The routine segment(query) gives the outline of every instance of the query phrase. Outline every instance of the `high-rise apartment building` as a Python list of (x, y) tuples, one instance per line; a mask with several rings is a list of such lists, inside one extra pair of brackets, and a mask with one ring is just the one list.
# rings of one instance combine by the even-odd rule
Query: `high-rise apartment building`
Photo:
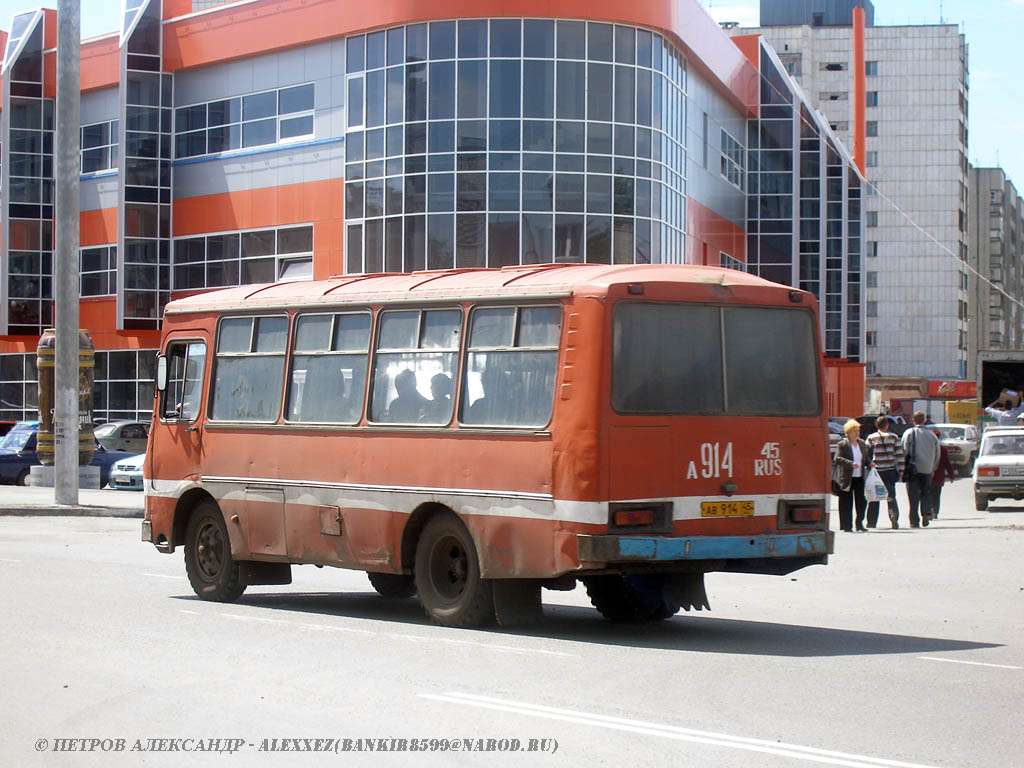
[(869, 377), (936, 379), (961, 378), (972, 375), (967, 364), (968, 311), (967, 226), (968, 171), (967, 154), (968, 74), (966, 41), (956, 25), (872, 26), (873, 8), (861, 0), (812, 3), (802, 0), (761, 0), (761, 27), (728, 30), (732, 35), (760, 34), (772, 44), (784, 66), (847, 146), (852, 146), (854, 105), (852, 6), (864, 5), (868, 21), (865, 34), (866, 117), (866, 171), (864, 261), (866, 372)]
[(974, 370), (978, 350), (1024, 349), (1024, 309), (1021, 304), (1024, 293), (1024, 202), (1012, 182), (1001, 168), (971, 168), (969, 190), (969, 249), (972, 265), (977, 271), (970, 276), (971, 294), (977, 298), (971, 302), (968, 345), (970, 370)]

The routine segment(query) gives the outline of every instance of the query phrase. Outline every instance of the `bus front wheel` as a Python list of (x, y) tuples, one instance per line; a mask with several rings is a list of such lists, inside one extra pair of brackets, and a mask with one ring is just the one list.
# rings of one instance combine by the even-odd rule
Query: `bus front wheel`
[(220, 510), (214, 502), (208, 500), (199, 504), (189, 519), (186, 534), (184, 559), (189, 580), (196, 594), (205, 601), (232, 602), (244, 592), (246, 586), (240, 582), (239, 564), (231, 555), (229, 536)]
[(656, 575), (620, 575), (615, 574), (584, 578), (584, 583), (592, 604), (607, 619), (618, 622), (632, 622), (653, 621), (666, 619), (678, 612), (680, 605), (666, 593), (664, 579)]
[(399, 574), (390, 574), (375, 572), (368, 572), (367, 575), (372, 586), (384, 598), (409, 598), (416, 594), (416, 586), (413, 577)]
[(421, 535), (416, 548), (414, 570), (416, 591), (428, 617), (438, 625), (456, 627), (475, 627), (493, 619), (493, 595), (490, 582), (481, 578), (478, 558), (471, 535), (462, 522), (452, 514), (444, 514), (435, 517), (428, 522)]

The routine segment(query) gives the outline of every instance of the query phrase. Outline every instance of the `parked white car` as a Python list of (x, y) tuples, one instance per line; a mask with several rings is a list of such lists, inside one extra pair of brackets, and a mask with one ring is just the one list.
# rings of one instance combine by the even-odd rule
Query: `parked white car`
[(990, 501), (1000, 498), (1024, 499), (1024, 427), (1002, 427), (989, 429), (984, 432), (981, 442), (978, 457), (973, 470), (973, 479), (976, 508), (979, 512), (986, 510)]
[(949, 423), (930, 425), (928, 426), (939, 431), (941, 444), (947, 448), (951, 462), (963, 477), (971, 474), (979, 449), (979, 436), (977, 428), (972, 425)]
[(109, 477), (109, 489), (143, 490), (143, 465), (146, 455), (144, 453), (115, 462), (111, 469)]

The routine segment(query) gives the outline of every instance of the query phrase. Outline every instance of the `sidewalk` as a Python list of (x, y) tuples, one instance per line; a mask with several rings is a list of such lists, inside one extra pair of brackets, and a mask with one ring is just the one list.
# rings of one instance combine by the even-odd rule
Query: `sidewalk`
[(144, 498), (143, 492), (133, 491), (79, 489), (79, 504), (71, 507), (60, 507), (55, 504), (54, 488), (45, 487), (27, 487), (2, 485), (0, 489), (0, 516), (73, 516), (143, 518)]

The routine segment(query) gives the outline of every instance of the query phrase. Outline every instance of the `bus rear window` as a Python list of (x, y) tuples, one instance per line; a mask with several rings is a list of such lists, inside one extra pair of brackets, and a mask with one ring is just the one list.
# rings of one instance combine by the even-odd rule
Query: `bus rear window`
[(613, 334), (613, 405), (618, 412), (645, 414), (717, 414), (797, 416), (814, 415), (820, 412), (813, 316), (805, 310), (764, 307), (719, 307), (704, 305), (622, 303), (616, 307)]

